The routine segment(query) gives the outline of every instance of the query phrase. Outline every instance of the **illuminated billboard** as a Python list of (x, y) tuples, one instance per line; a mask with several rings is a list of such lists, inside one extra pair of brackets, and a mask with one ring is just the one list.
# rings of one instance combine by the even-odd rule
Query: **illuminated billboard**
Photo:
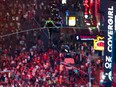
[(104, 56), (104, 77), (105, 75), (104, 82), (106, 83), (107, 87), (111, 87), (112, 81), (112, 67), (113, 69), (112, 65), (113, 61), (112, 60), (112, 54), (113, 50), (112, 49), (112, 43), (114, 30), (116, 29), (115, 25), (116, 27), (116, 2), (115, 2), (108, 0), (106, 7), (107, 8), (103, 8), (105, 9), (105, 14), (104, 12), (105, 16), (105, 24), (104, 28), (105, 32), (105, 40), (103, 41), (105, 41)]
[(81, 36), (76, 36), (76, 40), (84, 40), (82, 41), (87, 40), (91, 41), (94, 40), (95, 36), (92, 36), (88, 35), (90, 36), (84, 35), (79, 35)]
[(69, 26), (75, 26), (76, 24), (76, 17), (74, 16), (69, 16), (69, 18), (68, 22)]
[(91, 1), (88, 0), (84, 0), (83, 4), (84, 8), (84, 15), (88, 16), (89, 14), (89, 2)]
[(94, 50), (96, 50), (103, 51), (104, 49), (104, 37), (97, 36), (97, 39), (94, 39)]
[(62, 4), (66, 4), (67, 0), (62, 0)]

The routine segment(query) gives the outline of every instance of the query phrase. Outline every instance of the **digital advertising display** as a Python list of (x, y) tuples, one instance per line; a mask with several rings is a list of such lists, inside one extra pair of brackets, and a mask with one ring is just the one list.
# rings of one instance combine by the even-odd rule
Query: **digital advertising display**
[(104, 47), (105, 45), (104, 52), (104, 76), (105, 76), (104, 80), (105, 84), (106, 84), (108, 85), (104, 87), (111, 87), (112, 81), (112, 72), (113, 68), (112, 63), (113, 63), (112, 59), (113, 61), (112, 56), (112, 51), (113, 53), (112, 46), (112, 42), (114, 30), (116, 30), (116, 26), (115, 28), (116, 24), (116, 2), (114, 1), (108, 0), (106, 6), (105, 4), (106, 8), (104, 8), (105, 10), (104, 14), (105, 13), (104, 17), (105, 15), (105, 24), (104, 28), (105, 32), (104, 39), (105, 37), (104, 44), (105, 42)]
[(69, 23), (68, 21), (69, 25), (70, 26), (75, 26), (76, 24), (76, 17), (74, 16), (69, 16)]
[(94, 42), (94, 50), (104, 51), (104, 37), (99, 36), (98, 35), (96, 40), (95, 38), (93, 44)]

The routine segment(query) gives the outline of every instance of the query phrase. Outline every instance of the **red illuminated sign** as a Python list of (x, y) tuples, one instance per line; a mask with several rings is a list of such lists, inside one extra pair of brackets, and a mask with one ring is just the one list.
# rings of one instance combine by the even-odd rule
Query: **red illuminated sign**
[(89, 0), (84, 0), (84, 3), (83, 4), (85, 9), (84, 14), (87, 15), (88, 15), (89, 9)]
[(80, 39), (83, 40), (94, 40), (95, 36), (80, 36)]
[(103, 41), (99, 41), (98, 43), (97, 41), (97, 46), (102, 47), (104, 47), (104, 42)]

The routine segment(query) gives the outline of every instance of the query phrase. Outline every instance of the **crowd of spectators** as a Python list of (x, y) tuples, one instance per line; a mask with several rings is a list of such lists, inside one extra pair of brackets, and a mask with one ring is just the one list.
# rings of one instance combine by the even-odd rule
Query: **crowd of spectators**
[[(44, 46), (45, 43), (41, 40), (41, 38), (40, 33), (43, 31), (34, 31), (30, 32), (27, 32), (7, 37), (1, 39), (0, 44), (0, 82), (2, 87), (3, 85), (3, 84), (7, 87), (28, 87), (26, 86), (33, 87), (64, 87), (82, 87), (80, 86), (88, 87), (88, 83), (89, 79), (88, 74), (88, 69), (89, 65), (87, 53), (85, 51), (86, 50), (88, 49), (88, 45), (87, 47), (86, 44), (75, 44), (73, 42), (69, 43), (66, 43), (64, 37), (63, 39), (61, 35), (58, 45), (60, 45), (60, 49), (56, 49), (56, 47), (50, 46), (46, 49)], [(64, 61), (66, 53), (64, 50), (65, 48), (69, 48), (72, 58), (74, 58), (75, 62), (74, 68), (73, 68), (70, 70), (66, 68), (66, 65), (60, 63)], [(101, 68), (100, 61), (97, 65), (95, 60), (92, 63), (92, 69), (91, 73), (94, 79), (94, 72)], [(83, 52), (80, 48), (81, 45), (83, 45), (84, 49), (84, 50)], [(99, 82), (97, 81), (92, 82), (95, 84), (99, 84)]]
[(28, 25), (24, 25), (27, 20), (29, 22), (33, 20), (31, 19), (35, 16), (37, 7), (36, 0), (29, 0), (31, 1), (23, 0), (1, 0), (0, 3), (0, 9), (1, 7), (0, 12), (0, 34), (1, 36), (7, 34), (21, 30), (23, 30), (23, 26), (27, 26)]
[[(10, 36), (2, 37), (0, 37), (0, 87), (4, 86), (9, 87), (79, 87), (84, 86), (88, 87), (88, 83), (89, 79), (88, 72), (89, 63), (88, 58), (89, 49), (89, 45), (80, 43), (75, 43), (75, 41), (73, 41), (69, 42), (67, 38), (69, 38), (67, 33), (65, 36), (60, 35), (59, 38), (58, 42), (55, 42), (55, 44), (50, 41), (48, 41), (49, 43), (47, 48), (45, 47), (45, 43), (41, 38), (45, 36), (46, 35), (41, 35), (42, 31), (38, 30), (39, 31), (34, 31), (30, 31), (14, 34)], [(0, 3), (0, 36), (14, 32), (20, 31), (31, 28), (38, 27), (38, 22), (42, 26), (44, 21), (49, 17), (50, 3), (51, 0), (1, 0)], [(66, 67), (67, 66), (60, 63), (64, 62), (65, 56), (68, 53), (64, 51), (66, 47), (71, 48), (66, 50), (70, 50), (70, 54), (75, 61), (74, 67), (70, 70)], [(101, 68), (102, 64), (102, 61), (96, 63), (96, 61), (92, 61), (92, 69), (91, 73), (94, 79), (94, 72)], [(92, 82), (95, 84), (99, 84), (99, 82), (95, 80)], [(57, 0), (57, 4), (59, 4), (59, 0)], [(82, 51), (81, 47), (85, 48)]]
[[(31, 1), (25, 0), (1, 0), (0, 3), (0, 9), (1, 7), (0, 12), (0, 36), (15, 32), (20, 31), (21, 31), (25, 30), (39, 27), (43, 27), (45, 22), (49, 17), (53, 17), (52, 19), (56, 19), (52, 16), (51, 15), (51, 13), (53, 1), (49, 0), (29, 0)], [(56, 4), (54, 5), (57, 5), (57, 9), (59, 10), (58, 4), (61, 2), (58, 1), (54, 3)], [(59, 13), (58, 15), (61, 17)]]

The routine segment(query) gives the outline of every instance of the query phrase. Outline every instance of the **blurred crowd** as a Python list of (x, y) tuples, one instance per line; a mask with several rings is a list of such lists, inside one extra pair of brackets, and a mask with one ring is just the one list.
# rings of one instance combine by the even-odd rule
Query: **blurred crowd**
[[(45, 34), (43, 34), (43, 31), (39, 30), (36, 31), (32, 30), (33, 31), (28, 31), (20, 33), (12, 34), (14, 35), (4, 37), (0, 37), (0, 87), (88, 87), (89, 77), (88, 75), (89, 73), (88, 69), (90, 64), (89, 57), (89, 55), (92, 55), (90, 49), (91, 45), (83, 43), (77, 42), (76, 43), (73, 36), (69, 36), (69, 31), (66, 32), (66, 34), (62, 34), (59, 32), (60, 34), (58, 39), (54, 38), (53, 37), (53, 42), (52, 40), (48, 40), (47, 44), (48, 46), (46, 48), (46, 44), (41, 37), (45, 37)], [(60, 1), (58, 0), (56, 2), (49, 0), (0, 0), (0, 36), (15, 32), (43, 26), (46, 19), (52, 15), (51, 12), (55, 15), (55, 20), (58, 19), (56, 23), (60, 20), (62, 20), (62, 12), (60, 15), (59, 10), (59, 8), (57, 8), (56, 4), (59, 5)], [(102, 65), (102, 60), (98, 60), (94, 61), (93, 59), (91, 66), (92, 65), (91, 69), (92, 71), (90, 72), (93, 78), (92, 84), (99, 84), (99, 81), (95, 79), (95, 72), (100, 69), (101, 69)], [(67, 68), (68, 65), (62, 64), (68, 53), (69, 53), (72, 59), (74, 59), (74, 65), (70, 65), (71, 69)], [(54, 10), (54, 7), (58, 12), (51, 10)]]
[[(59, 49), (55, 49), (58, 48), (52, 45), (50, 40), (49, 42), (47, 50), (44, 45), (45, 43), (41, 40), (41, 36), (40, 35), (41, 31), (33, 31), (31, 32), (27, 32), (7, 37), (1, 39), (0, 44), (0, 81), (1, 87), (4, 85), (4, 86), (9, 87), (54, 87), (82, 87), (80, 86), (88, 87), (88, 83), (89, 79), (88, 73), (89, 63), (90, 63), (88, 57), (89, 51), (86, 51), (88, 48), (87, 44), (83, 44), (79, 43), (75, 44), (74, 42), (66, 42), (64, 38), (61, 35), (59, 42), (57, 42), (59, 46)], [(71, 66), (71, 69), (69, 69), (68, 70), (67, 65), (61, 63), (64, 62), (65, 56), (68, 53), (70, 53), (71, 57), (74, 59), (75, 63), (75, 64)], [(93, 79), (96, 71), (102, 67), (102, 61), (100, 60), (98, 61), (92, 61), (92, 70), (91, 72)], [(95, 80), (94, 79), (93, 84), (99, 84), (99, 81)], [(81, 50), (80, 46), (83, 46), (83, 50)]]
[[(1, 7), (0, 12), (0, 36), (15, 32), (25, 30), (41, 27), (43, 27), (45, 23), (45, 19), (46, 21), (50, 16), (52, 19), (57, 25), (65, 25), (65, 19), (66, 13), (65, 15), (66, 10), (69, 10), (69, 14), (72, 15), (72, 12), (70, 12), (70, 5), (74, 8), (78, 9), (78, 13), (81, 8), (81, 7), (79, 8), (78, 6), (80, 6), (79, 4), (81, 3), (82, 5), (82, 2), (78, 1), (76, 2), (72, 2), (68, 1), (67, 4), (68, 6), (69, 4), (68, 8), (67, 8), (62, 5), (60, 0), (55, 0), (57, 1), (51, 0), (28, 0), (30, 1), (26, 0), (1, 0), (0, 3), (0, 9)], [(73, 6), (77, 6), (77, 7), (75, 7)], [(77, 19), (78, 21), (78, 16)], [(79, 12), (78, 14), (80, 14)]]
[(26, 21), (31, 21), (35, 14), (37, 8), (36, 1), (37, 0), (29, 0), (31, 1), (23, 0), (1, 0), (0, 3), (0, 9), (1, 7), (0, 12), (0, 35), (8, 34), (14, 32), (21, 30), (22, 30), (23, 26), (23, 25), (25, 22)]
[[(0, 12), (0, 36), (11, 33), (19, 31), (24, 30), (40, 27), (43, 27), (45, 22), (49, 17), (53, 17), (53, 19), (57, 19), (54, 17), (58, 17), (62, 18), (61, 17), (59, 13), (57, 16), (50, 16), (53, 14), (51, 14), (53, 9), (55, 10), (59, 10), (58, 6), (59, 2), (58, 1), (56, 2), (49, 0), (44, 0), (46, 1), (40, 0), (28, 0), (30, 1), (26, 0), (1, 0), (0, 3), (0, 9), (1, 7)], [(54, 9), (52, 5), (53, 4), (53, 2), (56, 7), (55, 9)]]

